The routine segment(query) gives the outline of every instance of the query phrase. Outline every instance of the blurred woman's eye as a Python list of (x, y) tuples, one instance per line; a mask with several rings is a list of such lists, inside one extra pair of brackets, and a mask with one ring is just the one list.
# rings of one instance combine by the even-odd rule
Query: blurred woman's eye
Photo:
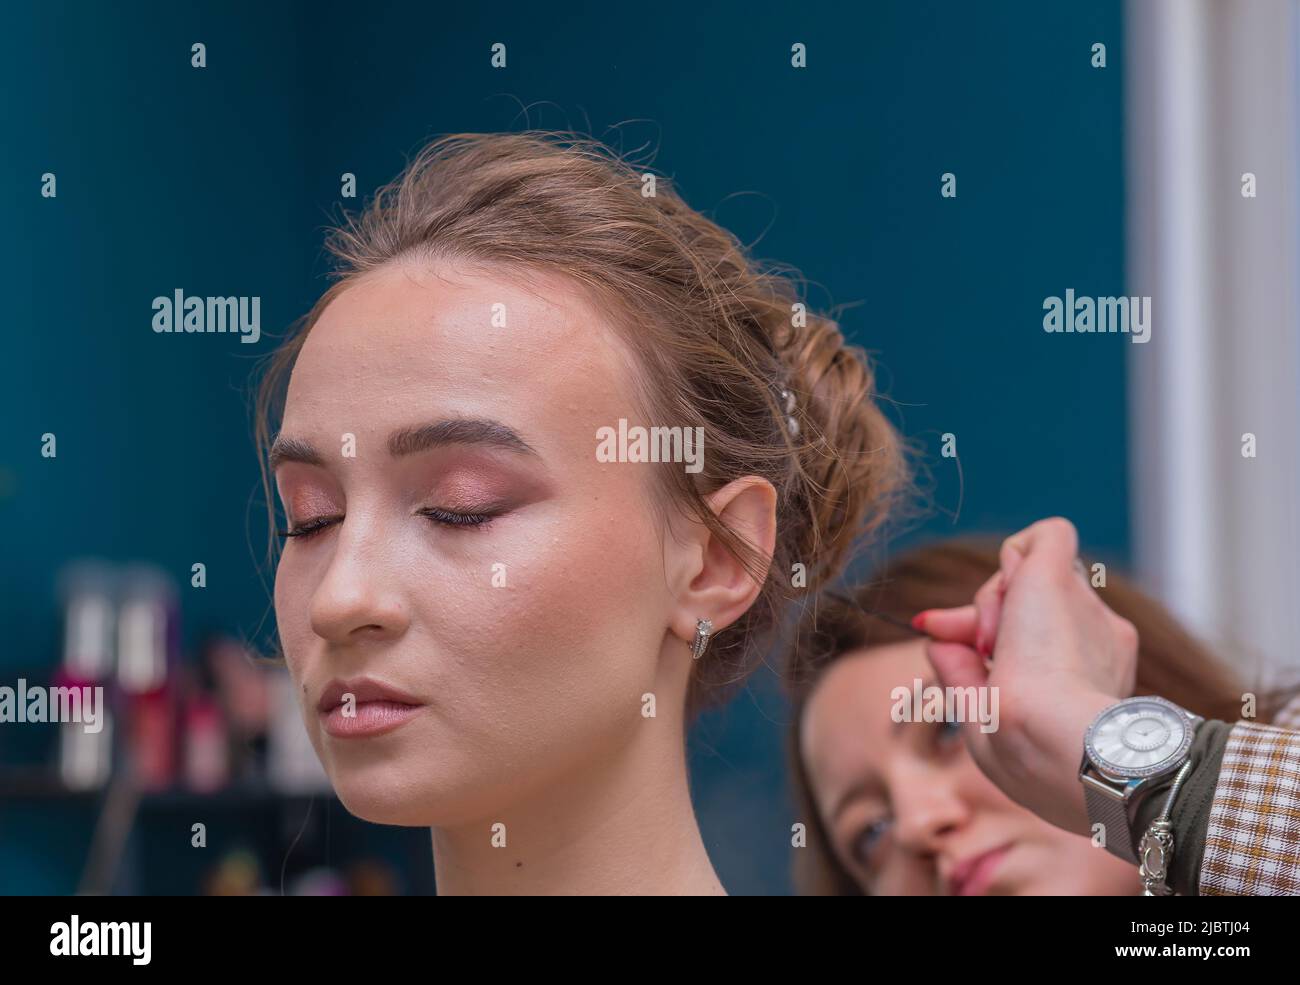
[(961, 722), (957, 721), (943, 721), (937, 725), (938, 735), (938, 739), (941, 744), (948, 744), (960, 739), (961, 733)]
[(865, 868), (871, 865), (873, 857), (888, 830), (889, 818), (881, 818), (870, 823), (859, 832), (852, 842), (852, 849), (855, 859)]

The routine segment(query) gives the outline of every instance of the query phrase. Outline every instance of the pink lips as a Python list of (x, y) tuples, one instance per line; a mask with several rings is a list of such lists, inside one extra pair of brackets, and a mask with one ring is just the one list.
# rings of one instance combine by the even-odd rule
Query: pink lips
[(993, 880), (1002, 861), (1011, 849), (1012, 845), (1006, 845), (966, 860), (955, 867), (947, 881), (954, 896), (972, 896), (981, 895), (986, 892)]
[(324, 730), (332, 736), (339, 738), (354, 738), (374, 736), (394, 730), (412, 719), (424, 707), (423, 702), (397, 689), (368, 678), (360, 678), (349, 680), (334, 679), (325, 688), (318, 703), (318, 710)]

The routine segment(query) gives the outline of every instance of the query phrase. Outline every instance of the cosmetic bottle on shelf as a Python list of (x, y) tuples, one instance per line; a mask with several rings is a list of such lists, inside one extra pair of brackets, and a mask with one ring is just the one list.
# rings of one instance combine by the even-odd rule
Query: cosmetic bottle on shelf
[(254, 788), (266, 786), (268, 781), (267, 755), (274, 673), (282, 672), (282, 668), (272, 672), (268, 661), (257, 658), (246, 644), (230, 636), (222, 634), (208, 638), (201, 647), (200, 670), (204, 681), (210, 683), (217, 701), (228, 743), (229, 771), (234, 783)]
[(62, 784), (71, 789), (96, 789), (107, 783), (113, 767), (114, 715), (107, 698), (115, 664), (115, 639), (116, 621), (114, 572), (107, 564), (85, 560), (69, 563), (58, 578), (63, 616), (63, 650), (60, 665), (54, 676), (54, 687), (80, 688), (83, 711), (88, 701), (95, 702), (96, 723), (90, 727), (87, 722), (65, 721), (59, 727), (58, 775)]
[(123, 700), (122, 741), (138, 786), (145, 791), (165, 790), (175, 785), (177, 752), (175, 672), (178, 666), (179, 619), (174, 585), (165, 573), (151, 567), (135, 566), (123, 570), (119, 596), (117, 644), (117, 681)]
[(211, 676), (201, 661), (197, 667), (190, 667), (185, 677), (185, 697), (181, 721), (181, 741), (183, 753), (183, 776), (185, 788), (194, 793), (209, 794), (217, 792), (229, 784), (231, 772), (230, 742), (225, 714), (212, 687)]

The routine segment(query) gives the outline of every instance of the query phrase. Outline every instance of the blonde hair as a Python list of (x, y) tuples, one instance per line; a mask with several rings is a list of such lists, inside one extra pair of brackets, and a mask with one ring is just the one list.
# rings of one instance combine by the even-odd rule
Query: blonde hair
[[(464, 262), (562, 274), (582, 287), (606, 311), (640, 360), (639, 396), (651, 419), (704, 427), (708, 453), (699, 474), (663, 467), (663, 502), (685, 507), (733, 551), (763, 588), (754, 606), (734, 625), (719, 633), (707, 654), (693, 668), (687, 715), (724, 699), (762, 657), (760, 645), (780, 623), (785, 598), (816, 589), (839, 573), (857, 540), (883, 523), (906, 484), (905, 454), (897, 433), (873, 401), (875, 376), (865, 351), (847, 344), (833, 319), (804, 312), (804, 287), (789, 268), (760, 265), (733, 235), (688, 206), (664, 176), (655, 175), (654, 194), (643, 194), (647, 172), (596, 141), (570, 132), (529, 131), (516, 133), (447, 135), (432, 141), (357, 213), (345, 216), (327, 237), (335, 281), (270, 359), (257, 395), (257, 433), (268, 512), (275, 515), (266, 457), (294, 361), (307, 335), (328, 304), (361, 275), (392, 262)], [(776, 549), (771, 561), (719, 522), (702, 497), (746, 474), (768, 479), (778, 492)], [(805, 565), (806, 585), (791, 589), (793, 565)], [(782, 390), (795, 398), (790, 412)]]

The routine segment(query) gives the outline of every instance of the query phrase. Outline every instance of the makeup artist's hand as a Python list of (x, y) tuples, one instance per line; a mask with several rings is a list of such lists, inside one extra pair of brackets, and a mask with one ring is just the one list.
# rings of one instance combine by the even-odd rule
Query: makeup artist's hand
[(1001, 570), (978, 592), (974, 604), (956, 609), (930, 610), (919, 615), (915, 624), (931, 637), (926, 652), (944, 686), (998, 688), (998, 729), (984, 734), (978, 721), (963, 725), (968, 745), (979, 766), (1008, 796), (1058, 826), (1082, 834), (1090, 833), (1078, 771), (1086, 728), (1100, 710), (1133, 692), (1138, 640), (1134, 625), (1111, 611), (1094, 592), (1077, 560), (1077, 531), (1069, 521), (1054, 517), (1034, 524), (1005, 541), (1000, 552)]

